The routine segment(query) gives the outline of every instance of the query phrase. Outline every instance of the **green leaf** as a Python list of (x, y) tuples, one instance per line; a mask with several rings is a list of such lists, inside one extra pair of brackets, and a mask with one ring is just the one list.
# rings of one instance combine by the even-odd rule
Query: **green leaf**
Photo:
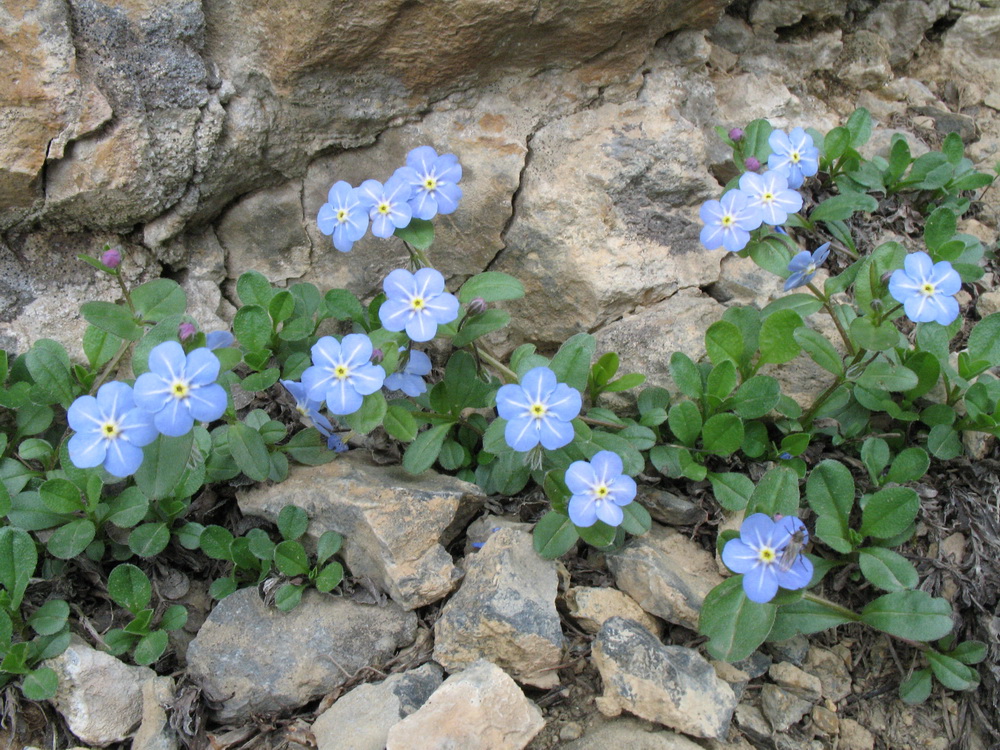
[(945, 138), (941, 147), (941, 151), (951, 164), (958, 166), (961, 162), (964, 155), (964, 146), (961, 138), (959, 134), (955, 132), (950, 132)]
[(756, 375), (745, 381), (737, 390), (732, 400), (732, 408), (742, 419), (757, 419), (765, 416), (777, 406), (781, 396), (780, 385), (776, 379), (770, 376)]
[(712, 368), (706, 381), (707, 394), (710, 398), (710, 409), (716, 408), (731, 394), (737, 383), (737, 373), (736, 368), (732, 361), (727, 360)]
[(252, 352), (262, 351), (268, 347), (272, 332), (272, 324), (271, 319), (266, 309), (258, 305), (246, 305), (238, 310), (233, 321), (233, 331), (240, 344), (248, 350)]
[(326, 442), (315, 428), (308, 428), (298, 432), (285, 444), (284, 449), (288, 456), (300, 463), (306, 465), (320, 465), (334, 460), (339, 455), (328, 449)]
[(916, 590), (907, 590), (885, 594), (867, 605), (861, 613), (861, 621), (876, 629), (898, 637), (919, 641), (930, 641), (942, 638), (951, 632), (953, 625), (951, 617), (951, 606), (946, 600), (932, 597), (924, 591)]
[(598, 520), (592, 526), (586, 527), (577, 527), (577, 532), (581, 538), (588, 544), (596, 548), (605, 548), (611, 545), (615, 538), (616, 534), (616, 528)]
[(39, 339), (25, 355), (25, 363), (30, 374), (36, 385), (67, 409), (76, 394), (71, 378), (69, 357), (62, 345), (50, 339)]
[(871, 196), (865, 193), (846, 193), (828, 198), (815, 207), (809, 216), (811, 222), (838, 220), (847, 220), (856, 212), (861, 211), (867, 213), (872, 213), (878, 209), (878, 202)]
[(204, 554), (210, 558), (225, 561), (232, 561), (231, 547), (234, 540), (232, 533), (226, 528), (216, 525), (208, 525), (201, 533), (199, 544)]
[(79, 488), (67, 479), (55, 478), (44, 482), (39, 488), (39, 494), (42, 501), (48, 509), (55, 513), (62, 514), (71, 514), (82, 511), (87, 508)]
[(896, 347), (900, 339), (900, 333), (889, 320), (876, 327), (871, 318), (856, 318), (850, 323), (849, 330), (851, 339), (862, 348), (872, 351), (885, 351)]
[(345, 289), (330, 289), (324, 297), (324, 304), (328, 316), (341, 320), (354, 320), (360, 322), (364, 319), (364, 311), (359, 301), (355, 295)]
[(739, 328), (734, 324), (725, 320), (720, 320), (712, 324), (707, 330), (705, 336), (706, 350), (712, 362), (717, 365), (723, 361), (730, 360), (739, 367), (744, 362), (744, 340)]
[(538, 522), (533, 531), (533, 545), (536, 552), (544, 559), (554, 559), (566, 553), (572, 548), (579, 538), (578, 530), (566, 515), (549, 510)]
[(365, 396), (361, 407), (358, 411), (343, 417), (343, 421), (355, 432), (361, 434), (368, 434), (382, 423), (387, 411), (387, 403), (383, 394), (381, 390)]
[(759, 512), (772, 516), (779, 513), (783, 515), (795, 515), (799, 507), (799, 499), (798, 476), (793, 470), (784, 466), (777, 466), (768, 470), (758, 483), (752, 494), (747, 507), (747, 515)]
[[(62, 600), (50, 600), (44, 604), (28, 618), (28, 625), (39, 635), (46, 636), (55, 634), (62, 630), (65, 625), (70, 612), (69, 604)], [(0, 643), (0, 649), (4, 644)]]
[(888, 464), (890, 459), (890, 453), (888, 445), (885, 441), (880, 438), (867, 438), (862, 446), (861, 453), (861, 457), (873, 482), (878, 484), (881, 477), (882, 472)]
[(626, 532), (635, 535), (639, 535), (644, 534), (650, 530), (652, 524), (652, 520), (648, 511), (639, 502), (631, 502), (622, 507), (623, 513), (623, 520), (621, 526)]
[(510, 315), (507, 311), (498, 309), (490, 309), (479, 315), (465, 320), (467, 321), (453, 338), (452, 343), (454, 347), (459, 348), (466, 346), (482, 336), (505, 327), (510, 322)]
[(414, 441), (407, 447), (403, 457), (403, 466), (410, 474), (417, 475), (431, 468), (438, 456), (445, 440), (452, 427), (452, 423), (444, 423), (435, 425), (418, 435)]
[(742, 510), (747, 506), (754, 490), (754, 485), (751, 479), (744, 474), (732, 472), (726, 473), (714, 473), (710, 472), (707, 477), (711, 481), (714, 496), (721, 506), (729, 510), (737, 511)]
[(988, 650), (986, 644), (980, 641), (965, 641), (953, 649), (949, 654), (952, 658), (956, 659), (965, 664), (970, 665), (979, 663), (985, 660), (988, 655)]
[(862, 572), (866, 579), (876, 586), (886, 591), (897, 591), (915, 588), (919, 581), (918, 573), (911, 563), (903, 556), (891, 550), (880, 547), (872, 547), (859, 550), (859, 564)]
[(843, 464), (831, 459), (826, 459), (816, 466), (810, 474), (806, 483), (806, 495), (809, 506), (820, 516), (820, 520), (829, 519), (822, 524), (817, 523), (817, 536), (838, 551), (846, 553), (850, 551), (849, 534), (849, 521), (855, 498), (855, 485), (849, 470)]
[(275, 293), (269, 302), (267, 309), (270, 316), (275, 325), (284, 321), (291, 317), (294, 313), (295, 307), (295, 299), (289, 290), (282, 290)]
[(697, 406), (692, 401), (681, 401), (671, 407), (668, 413), (668, 425), (678, 441), (688, 446), (693, 446), (702, 430), (702, 418)]
[(929, 467), (929, 458), (926, 451), (918, 447), (909, 447), (900, 452), (892, 462), (887, 477), (888, 481), (900, 484), (907, 482), (916, 481), (923, 477)]
[(893, 487), (880, 490), (868, 498), (863, 510), (860, 533), (865, 536), (887, 539), (905, 531), (914, 520), (919, 509), (919, 498), (913, 489), (902, 487)]
[(247, 477), (256, 481), (264, 481), (268, 476), (270, 468), (270, 461), (267, 447), (259, 433), (242, 422), (237, 421), (229, 427), (229, 447), (236, 464)]
[(550, 368), (556, 375), (558, 382), (564, 383), (577, 390), (582, 391), (586, 389), (590, 366), (596, 347), (596, 340), (592, 335), (585, 333), (579, 333), (569, 338), (560, 348), (552, 360)]
[(979, 321), (971, 331), (968, 341), (968, 352), (972, 360), (984, 360), (989, 362), (991, 366), (1000, 366), (1000, 313), (993, 313)]
[(803, 321), (799, 314), (791, 310), (781, 310), (771, 315), (765, 319), (761, 327), (759, 345), (761, 353), (760, 362), (779, 364), (790, 361), (798, 355), (800, 348), (794, 336), (795, 331), (803, 326)]
[(256, 305), (266, 309), (275, 291), (266, 277), (257, 271), (248, 271), (240, 275), (237, 281), (237, 293), (243, 306)]
[(130, 533), (128, 543), (129, 549), (135, 554), (141, 557), (152, 557), (163, 551), (170, 542), (170, 531), (166, 523), (160, 522), (140, 524)]
[[(696, 364), (684, 353), (676, 351), (670, 357), (669, 367), (672, 378), (681, 392), (690, 398), (697, 400), (701, 398), (703, 391), (703, 386), (700, 372)], [(667, 404), (663, 404), (661, 408), (665, 408)]]
[(394, 234), (398, 237), (418, 250), (426, 250), (432, 245), (434, 238), (434, 226), (432, 222), (428, 220), (420, 219), (413, 217), (405, 227), (400, 227), (396, 228)]
[(289, 611), (295, 608), (300, 602), (306, 585), (295, 585), (286, 583), (279, 587), (275, 595), (275, 606), (281, 611)]
[(412, 442), (416, 436), (418, 427), (416, 421), (410, 411), (398, 405), (389, 405), (383, 421), (383, 425), (387, 433), (394, 438), (403, 442)]
[(703, 448), (717, 455), (726, 456), (730, 455), (739, 449), (744, 437), (743, 422), (734, 414), (725, 413), (715, 415), (707, 419), (702, 429), (702, 440)]
[(932, 688), (932, 678), (930, 669), (922, 669), (914, 672), (910, 678), (900, 684), (899, 692), (901, 700), (910, 705), (916, 705), (924, 702), (930, 695)]
[(832, 163), (839, 159), (850, 146), (852, 139), (852, 133), (845, 127), (842, 126), (834, 128), (827, 133), (822, 144), (823, 151), (823, 155), (828, 162)]
[(171, 497), (185, 470), (189, 461), (195, 433), (190, 432), (184, 436), (172, 437), (161, 435), (143, 449), (144, 459), (135, 475), (136, 485), (149, 500), (156, 500)]
[(918, 377), (914, 372), (904, 366), (885, 361), (874, 361), (869, 364), (858, 378), (856, 382), (863, 387), (870, 390), (877, 390), (897, 392), (904, 391), (914, 388), (918, 385)]
[(639, 373), (628, 373), (613, 381), (603, 388), (604, 392), (614, 393), (629, 390), (643, 384), (646, 380), (646, 376)]
[(343, 538), (337, 531), (328, 530), (321, 535), (317, 543), (317, 559), (319, 564), (324, 563), (341, 549)]
[(79, 519), (70, 522), (56, 529), (49, 538), (46, 544), (46, 548), (51, 555), (57, 558), (66, 560), (75, 557), (83, 552), (96, 536), (96, 528), (93, 522), (87, 519)]
[(334, 561), (323, 568), (317, 576), (314, 582), (317, 590), (326, 593), (334, 589), (343, 579), (343, 566), (338, 562)]
[(935, 209), (927, 219), (924, 228), (923, 236), (925, 242), (933, 257), (939, 249), (953, 238), (957, 229), (957, 218), (954, 212), (949, 208), (943, 206)]
[(699, 632), (710, 639), (705, 645), (706, 649), (713, 657), (727, 661), (737, 661), (752, 655), (767, 637), (774, 623), (777, 607), (770, 603), (754, 603), (747, 598), (742, 587), (743, 575), (736, 575), (713, 588), (706, 597), (699, 616)]
[(491, 271), (478, 274), (467, 280), (458, 293), (459, 301), (465, 304), (478, 297), (488, 303), (497, 301), (518, 299), (524, 296), (524, 288), (520, 281), (514, 277), (504, 273)]
[(24, 593), (37, 565), (37, 552), (34, 541), (27, 532), (19, 528), (5, 526), (0, 528), (0, 585), (6, 590), (12, 610), (18, 608)]
[(813, 314), (822, 308), (822, 301), (813, 295), (804, 293), (794, 293), (779, 298), (768, 304), (760, 313), (763, 319), (778, 311), (788, 309), (792, 310), (804, 317)]
[(231, 577), (224, 577), (215, 580), (209, 588), (209, 595), (214, 599), (222, 599), (229, 595), (237, 590), (237, 582)]
[(137, 341), (142, 337), (144, 330), (141, 326), (137, 325), (131, 314), (124, 308), (113, 303), (100, 301), (92, 301), (83, 304), (80, 309), (83, 316), (90, 324), (119, 338), (131, 341)]
[(278, 514), (277, 525), (279, 532), (284, 540), (289, 541), (297, 540), (305, 534), (308, 528), (309, 522), (308, 514), (300, 507), (293, 505), (285, 505)]
[(245, 391), (249, 393), (263, 391), (269, 388), (277, 382), (280, 376), (280, 370), (277, 368), (269, 368), (260, 372), (252, 373), (243, 379), (240, 383), (240, 387)]
[(117, 336), (102, 330), (92, 325), (88, 325), (83, 338), (83, 349), (92, 370), (96, 370), (109, 362), (121, 346), (123, 340)]
[(108, 579), (108, 592), (114, 602), (135, 614), (146, 608), (150, 601), (152, 592), (150, 581), (143, 571), (134, 565), (125, 562), (113, 569)]
[(307, 575), (309, 571), (308, 558), (304, 549), (301, 544), (295, 541), (284, 541), (276, 545), (274, 552), (274, 562), (279, 571), (287, 576)]
[(24, 697), (33, 701), (41, 701), (53, 698), (58, 690), (58, 675), (54, 670), (48, 667), (43, 667), (30, 671), (23, 679), (21, 685), (21, 691)]
[(815, 363), (827, 371), (837, 376), (843, 376), (844, 372), (842, 358), (830, 342), (821, 334), (807, 327), (803, 326), (795, 330), (793, 334), (795, 340)]
[(771, 152), (771, 148), (769, 144), (769, 137), (773, 129), (768, 120), (760, 118), (752, 121), (744, 129), (744, 137), (742, 143), (744, 157), (754, 156), (761, 164), (765, 164)]
[(894, 186), (912, 162), (912, 158), (909, 147), (904, 136), (900, 135), (898, 138), (894, 137), (891, 147), (888, 168), (885, 173), (885, 180), (887, 185)]
[(157, 278), (142, 284), (131, 291), (132, 301), (138, 313), (143, 320), (158, 322), (167, 316), (182, 314), (186, 311), (187, 303), (186, 294), (177, 282), (163, 278)]
[(837, 610), (833, 610), (819, 602), (807, 599), (802, 599), (779, 607), (776, 619), (768, 640), (773, 641), (782, 641), (799, 634), (810, 634), (823, 631), (853, 621)]
[(141, 665), (147, 665), (155, 663), (163, 654), (168, 644), (168, 636), (165, 630), (155, 630), (141, 637), (136, 645), (133, 655), (136, 664)]
[(846, 127), (851, 135), (850, 147), (858, 149), (867, 143), (871, 136), (873, 128), (873, 123), (871, 115), (869, 111), (862, 107), (858, 107), (849, 117), (846, 123)]
[(959, 435), (952, 427), (946, 424), (939, 424), (932, 427), (927, 437), (927, 450), (936, 457), (943, 460), (950, 460), (962, 454), (963, 448)]

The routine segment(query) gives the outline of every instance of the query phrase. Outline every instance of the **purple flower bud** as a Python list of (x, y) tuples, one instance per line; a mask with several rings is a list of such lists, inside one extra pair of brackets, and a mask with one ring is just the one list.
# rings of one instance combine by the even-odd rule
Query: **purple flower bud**
[[(780, 454), (779, 458), (783, 460), (789, 460), (793, 457), (791, 453), (787, 452), (784, 452)], [(775, 520), (781, 520), (779, 519), (775, 518), (777, 519)]]
[(761, 164), (757, 158), (751, 156), (747, 158), (744, 163), (746, 170), (753, 172), (760, 172)]
[(744, 137), (744, 132), (742, 129), (737, 127), (730, 130), (728, 134), (730, 139), (736, 142), (740, 141)]
[(384, 352), (380, 349), (374, 349), (370, 358), (370, 362), (374, 364), (378, 364), (382, 362), (384, 358)]
[(178, 333), (179, 337), (182, 342), (186, 341), (193, 337), (196, 333), (196, 328), (192, 323), (186, 322), (182, 322), (178, 328)]
[(467, 311), (470, 316), (480, 315), (486, 311), (487, 307), (486, 301), (480, 297), (475, 297), (467, 305)]
[(103, 253), (100, 258), (100, 262), (106, 266), (113, 269), (117, 267), (122, 262), (122, 256), (120, 251), (115, 248), (110, 248)]

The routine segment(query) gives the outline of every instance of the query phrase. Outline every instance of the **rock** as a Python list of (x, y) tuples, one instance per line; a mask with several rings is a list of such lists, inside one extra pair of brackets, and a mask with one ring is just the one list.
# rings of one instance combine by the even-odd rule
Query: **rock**
[(787, 662), (772, 664), (768, 673), (770, 678), (781, 688), (808, 701), (815, 702), (822, 697), (822, 684), (819, 678)]
[(178, 743), (176, 734), (170, 723), (165, 709), (173, 705), (174, 697), (174, 683), (170, 677), (158, 677), (142, 684), (142, 717), (140, 725), (133, 738), (131, 750), (176, 750)]
[(583, 729), (578, 722), (567, 722), (560, 730), (559, 735), (559, 739), (564, 742), (569, 742), (580, 738), (583, 733)]
[(595, 634), (599, 632), (604, 622), (611, 617), (618, 616), (635, 621), (644, 627), (655, 636), (660, 637), (663, 631), (659, 621), (647, 614), (633, 599), (614, 588), (576, 587), (567, 591), (566, 598), (569, 613), (584, 631)]
[(385, 750), (444, 750), (450, 748), (466, 750), (522, 750), (543, 727), (545, 722), (537, 706), (526, 698), (518, 686), (502, 669), (486, 661), (478, 661), (444, 681), (423, 706), (390, 729)]
[(962, 14), (951, 28), (943, 35), (942, 44), (946, 51), (964, 55), (960, 60), (971, 57), (995, 59), (997, 50), (1000, 46), (1000, 7), (976, 9)]
[(73, 636), (69, 646), (61, 655), (45, 661), (42, 665), (53, 669), (60, 680), (56, 694), (50, 701), (63, 717), (73, 734), (87, 745), (103, 747), (129, 738), (144, 718), (144, 685), (157, 679), (156, 673), (148, 667), (128, 666), (116, 657), (92, 648), (77, 636)]
[(311, 728), (316, 740), (317, 750), (384, 750), (390, 729), (397, 723), (421, 707), (442, 682), (442, 670), (436, 664), (428, 663), (416, 669), (391, 675), (382, 682), (360, 685), (341, 697), (315, 720)]
[(598, 699), (598, 709), (606, 715), (614, 716), (624, 710), (646, 719), (694, 736), (716, 738), (725, 736), (737, 702), (730, 687), (717, 677), (711, 665), (694, 650), (678, 646), (666, 646), (636, 622), (615, 617), (605, 622), (593, 645), (593, 658), (604, 683), (604, 695)]
[(523, 532), (530, 533), (533, 528), (533, 524), (521, 522), (512, 516), (497, 516), (490, 513), (486, 513), (474, 521), (466, 530), (466, 542), (465, 555), (473, 554), (482, 549), (488, 539), (498, 531), (504, 528), (508, 528)]
[(810, 646), (808, 638), (800, 634), (782, 641), (778, 641), (766, 644), (768, 651), (776, 658), (800, 667), (807, 657)]
[(746, 686), (750, 679), (749, 674), (729, 663), (720, 661), (711, 661), (712, 665), (716, 672), (717, 676), (725, 681), (729, 684), (733, 691), (737, 701), (741, 700)]
[(814, 706), (811, 713), (811, 717), (813, 725), (819, 732), (828, 736), (833, 736), (839, 734), (839, 719), (834, 712), (822, 706)]
[(801, 720), (803, 716), (811, 710), (812, 704), (792, 693), (772, 684), (767, 683), (762, 686), (761, 695), (761, 709), (774, 730), (778, 732), (784, 732)]
[(239, 590), (219, 602), (191, 644), (187, 654), (189, 672), (202, 682), (211, 697), (219, 701), (218, 720), (227, 721), (257, 713), (279, 711), (299, 706), (344, 684), (362, 668), (384, 662), (400, 647), (414, 642), (418, 618), (392, 602), (377, 608), (307, 590), (300, 605), (287, 614), (267, 607), (254, 587)]
[(732, 663), (733, 666), (746, 673), (750, 679), (755, 679), (767, 673), (772, 663), (772, 659), (768, 655), (761, 651), (756, 651), (747, 658)]
[(670, 622), (697, 630), (698, 615), (705, 597), (712, 588), (724, 580), (717, 572), (712, 554), (708, 552), (679, 532), (654, 524), (650, 532), (645, 535), (631, 539), (621, 551), (607, 555), (608, 564), (615, 578), (617, 587), (628, 594), (647, 612)]
[(940, 16), (936, 9), (932, 4), (918, 0), (893, 0), (879, 4), (865, 19), (864, 27), (889, 42), (889, 62), (891, 66), (897, 67), (910, 60), (926, 33)]
[(435, 625), (434, 659), (450, 672), (456, 672), (481, 659), (489, 660), (509, 672), (521, 683), (547, 688), (558, 685), (558, 675), (555, 669), (561, 662), (564, 640), (555, 603), (558, 581), (555, 563), (540, 558), (534, 550), (530, 534), (512, 529), (502, 529), (493, 534), (479, 552), (466, 560), (467, 572), (460, 588), (445, 605)]
[(967, 115), (952, 112), (933, 106), (913, 107), (915, 112), (933, 119), (934, 128), (940, 135), (946, 135), (953, 132), (958, 134), (966, 144), (977, 139), (977, 128), (975, 119)]
[(859, 89), (869, 89), (881, 86), (892, 78), (892, 68), (889, 61), (891, 52), (889, 43), (875, 32), (863, 30), (845, 36), (839, 71), (839, 77), (849, 86)]
[(819, 678), (821, 682), (823, 697), (835, 702), (840, 701), (851, 693), (851, 676), (847, 666), (839, 656), (830, 650), (815, 646), (810, 649), (803, 670)]
[(793, 26), (805, 19), (820, 21), (836, 17), (842, 17), (847, 8), (846, 0), (759, 0), (753, 7), (749, 20), (755, 27), (770, 30), (780, 27)]
[(838, 746), (839, 750), (873, 750), (875, 743), (873, 735), (856, 721), (849, 718), (842, 718), (839, 723), (840, 733), (840, 737)]
[(583, 737), (573, 742), (561, 746), (563, 750), (606, 750), (624, 748), (631, 750), (701, 750), (699, 745), (681, 735), (669, 731), (657, 730), (649, 723), (626, 717), (622, 717), (601, 723), (595, 728), (588, 730)]
[(293, 466), (288, 479), (279, 485), (257, 487), (238, 496), (242, 512), (275, 520), (282, 507), (290, 503), (305, 510), (311, 520), (307, 538), (313, 542), (327, 530), (337, 531), (345, 537), (342, 555), (349, 569), (355, 576), (368, 576), (402, 606), (412, 609), (437, 601), (451, 591), (461, 575), (443, 546), (452, 540), (483, 503), (482, 493), (475, 485), (428, 471), (416, 478), (397, 466), (378, 466), (359, 452), (352, 452), (320, 467)]
[(760, 740), (772, 737), (772, 730), (760, 709), (755, 706), (745, 703), (740, 703), (735, 710), (735, 721), (740, 730), (757, 739)]
[(636, 498), (649, 512), (653, 519), (661, 524), (679, 526), (692, 525), (704, 519), (706, 515), (704, 510), (689, 500), (680, 497), (672, 493), (645, 485), (640, 485)]

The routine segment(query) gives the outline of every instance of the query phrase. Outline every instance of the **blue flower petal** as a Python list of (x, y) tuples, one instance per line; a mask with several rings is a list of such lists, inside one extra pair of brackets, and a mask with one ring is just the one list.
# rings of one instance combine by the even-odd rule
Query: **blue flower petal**
[(547, 397), (556, 388), (557, 380), (553, 371), (547, 367), (539, 366), (530, 370), (522, 376), (520, 385), (533, 403), (545, 403)]
[(83, 395), (74, 400), (67, 412), (67, 420), (70, 428), (78, 432), (99, 431), (102, 421), (101, 411), (98, 407), (97, 401), (93, 396)]
[(363, 396), (368, 395), (377, 391), (382, 387), (386, 376), (385, 370), (381, 366), (368, 363), (352, 368), (350, 377), (348, 379), (350, 382), (350, 386)]
[(627, 505), (633, 501), (637, 493), (637, 486), (635, 480), (626, 475), (621, 475), (614, 480), (614, 484), (609, 489), (609, 499), (617, 505), (622, 506)]
[(169, 384), (155, 372), (148, 372), (142, 374), (136, 379), (133, 390), (133, 397), (137, 406), (151, 413), (158, 413), (172, 401), (177, 401), (171, 396)]
[(126, 477), (135, 473), (141, 465), (144, 455), (142, 449), (121, 439), (117, 439), (109, 442), (106, 459), (104, 465), (105, 469), (111, 474), (120, 478)]
[(498, 390), (496, 397), (497, 410), (500, 417), (509, 420), (528, 415), (531, 405), (531, 401), (522, 387), (515, 384), (502, 385)]
[(545, 402), (547, 413), (565, 422), (570, 421), (578, 416), (582, 407), (582, 397), (579, 391), (565, 384), (558, 383)]
[(71, 436), (68, 442), (68, 450), (70, 458), (74, 466), (82, 469), (95, 467), (102, 464), (106, 456), (107, 441), (97, 433), (91, 432), (84, 433), (78, 432)]
[(327, 407), (331, 413), (339, 416), (351, 414), (359, 410), (363, 403), (363, 396), (345, 380), (334, 380), (326, 394)]
[(414, 311), (414, 313), (407, 322), (405, 328), (408, 337), (415, 342), (424, 342), (432, 340), (435, 336), (437, 331), (437, 324), (431, 315), (424, 311)]
[(617, 505), (606, 501), (604, 502), (598, 502), (596, 510), (598, 519), (611, 526), (616, 527), (621, 524), (624, 516), (622, 509)]
[(786, 571), (782, 571), (779, 566), (775, 566), (775, 579), (780, 587), (791, 590), (797, 590), (806, 587), (812, 579), (814, 568), (812, 562), (804, 555), (799, 554), (792, 566)]
[(154, 415), (153, 420), (156, 427), (162, 434), (172, 437), (185, 435), (193, 428), (194, 419), (189, 410), (180, 399), (170, 398), (166, 405)]
[(744, 591), (750, 600), (759, 603), (765, 603), (771, 601), (777, 593), (778, 585), (774, 570), (775, 565), (760, 565), (744, 573), (743, 584)]
[(608, 483), (613, 481), (622, 475), (623, 469), (623, 462), (619, 455), (611, 451), (603, 450), (598, 452), (590, 459), (590, 463), (593, 468), (594, 475), (599, 482)]
[(570, 519), (574, 525), (583, 528), (587, 528), (594, 525), (598, 518), (596, 501), (589, 497), (575, 495), (569, 500), (568, 507), (568, 512)]
[(579, 460), (570, 464), (564, 475), (564, 480), (568, 488), (572, 494), (582, 494), (590, 492), (598, 482), (594, 468), (590, 462)]
[(573, 439), (575, 435), (573, 425), (569, 422), (559, 421), (553, 418), (545, 418), (540, 420), (539, 431), (539, 440), (544, 448), (551, 450), (556, 450), (569, 444)]
[(155, 373), (164, 379), (171, 380), (177, 377), (183, 372), (186, 365), (186, 356), (180, 343), (173, 341), (165, 341), (152, 349), (148, 358), (148, 365), (149, 371)]
[(221, 368), (221, 364), (217, 356), (206, 347), (193, 350), (187, 356), (184, 374), (192, 385), (203, 386), (215, 382)]
[(733, 538), (726, 542), (722, 552), (722, 560), (728, 569), (738, 574), (747, 572), (759, 563), (759, 557), (757, 551), (739, 538)]
[(192, 418), (198, 421), (210, 422), (220, 418), (225, 411), (227, 404), (227, 397), (225, 389), (220, 385), (214, 384), (193, 389), (188, 397), (188, 408)]
[(505, 440), (512, 449), (519, 452), (524, 452), (529, 450), (539, 443), (540, 438), (536, 424), (538, 420), (530, 416), (512, 418), (505, 427)]

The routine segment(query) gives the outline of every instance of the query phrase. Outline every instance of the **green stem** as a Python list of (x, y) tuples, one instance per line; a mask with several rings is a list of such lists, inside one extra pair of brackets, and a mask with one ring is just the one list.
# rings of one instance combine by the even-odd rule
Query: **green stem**
[(428, 258), (424, 252), (414, 247), (404, 240), (404, 244), (409, 252), (411, 264), (414, 270), (417, 270), (424, 267), (431, 267), (431, 264)]
[(506, 383), (517, 383), (519, 379), (516, 373), (501, 362), (480, 343), (474, 342), (473, 345), (477, 355), (485, 362), (499, 372)]
[(803, 599), (808, 600), (820, 605), (853, 622), (862, 622), (861, 616), (849, 609), (809, 592), (803, 592)]
[(130, 347), (131, 342), (127, 340), (123, 340), (117, 352), (108, 363), (104, 369), (96, 379), (92, 385), (88, 395), (94, 395), (98, 389), (105, 381), (108, 377), (117, 367), (120, 361)]
[(823, 293), (810, 281), (806, 286), (822, 303), (824, 308), (830, 317), (837, 329), (846, 347), (849, 354), (853, 356), (856, 352), (853, 343), (848, 336), (833, 308), (828, 297)]
[(801, 422), (803, 431), (807, 431), (812, 424), (813, 416), (819, 409), (845, 381), (838, 377), (828, 388), (824, 390), (803, 416)]
[(129, 290), (123, 279), (121, 272), (121, 266), (114, 269), (114, 274), (126, 302), (133, 317), (136, 316), (137, 312), (132, 300)]

